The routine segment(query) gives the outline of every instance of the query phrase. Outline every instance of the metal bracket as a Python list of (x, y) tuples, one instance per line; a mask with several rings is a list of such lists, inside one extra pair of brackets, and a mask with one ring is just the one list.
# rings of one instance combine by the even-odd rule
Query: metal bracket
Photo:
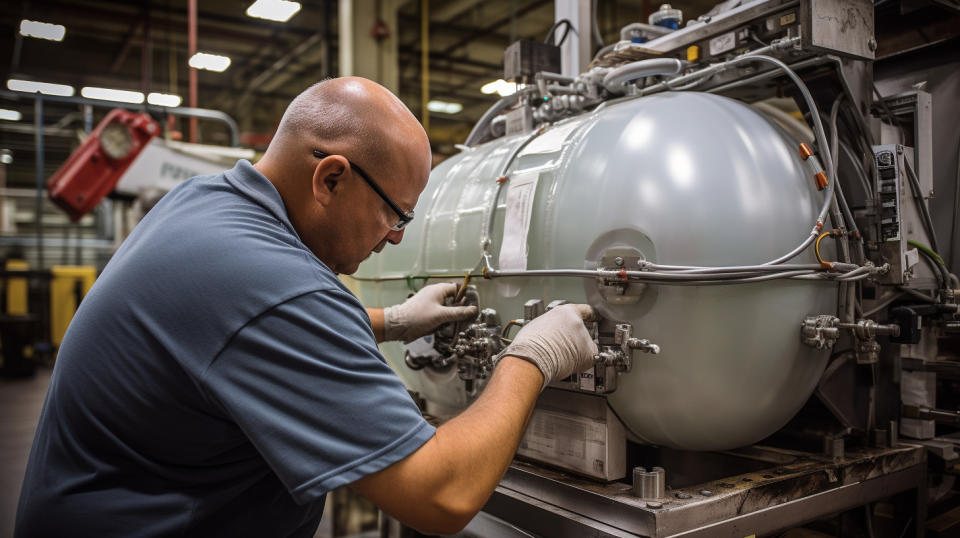
[[(634, 304), (638, 302), (646, 289), (647, 284), (636, 282), (629, 282), (625, 279), (619, 279), (599, 278), (597, 283), (599, 292), (606, 302), (617, 305), (626, 304)], [(636, 270), (646, 258), (638, 250), (631, 248), (613, 248), (605, 250), (598, 264), (599, 269), (607, 271)]]

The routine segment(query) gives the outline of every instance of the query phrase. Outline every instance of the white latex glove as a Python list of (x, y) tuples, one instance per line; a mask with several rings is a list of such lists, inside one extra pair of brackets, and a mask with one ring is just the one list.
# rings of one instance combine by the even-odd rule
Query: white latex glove
[(426, 286), (404, 302), (384, 309), (384, 329), (385, 341), (402, 340), (407, 343), (433, 332), (439, 326), (445, 323), (469, 319), (476, 316), (478, 311), (476, 306), (445, 306), (444, 302), (446, 298), (455, 296), (459, 286), (453, 283), (439, 283)]
[(598, 353), (598, 349), (584, 323), (594, 319), (594, 312), (588, 304), (566, 304), (553, 309), (529, 322), (518, 332), (510, 345), (494, 358), (497, 363), (503, 356), (513, 356), (529, 361), (539, 368), (544, 377), (541, 391), (551, 382), (562, 379), (586, 370), (594, 365), (594, 356)]

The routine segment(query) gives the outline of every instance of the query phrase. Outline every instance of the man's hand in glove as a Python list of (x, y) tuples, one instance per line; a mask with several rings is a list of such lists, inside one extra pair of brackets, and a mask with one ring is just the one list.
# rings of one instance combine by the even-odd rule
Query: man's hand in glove
[(529, 322), (518, 332), (509, 346), (496, 357), (497, 362), (504, 357), (511, 356), (526, 360), (537, 366), (544, 377), (541, 390), (552, 382), (586, 370), (594, 364), (593, 358), (599, 351), (583, 321), (594, 320), (594, 313), (589, 305), (579, 304), (566, 304), (553, 309)]
[(477, 306), (444, 306), (445, 299), (455, 297), (459, 285), (452, 283), (439, 283), (426, 286), (404, 302), (384, 309), (384, 341), (401, 340), (408, 343), (432, 332), (440, 325), (445, 323), (469, 319), (477, 315)]

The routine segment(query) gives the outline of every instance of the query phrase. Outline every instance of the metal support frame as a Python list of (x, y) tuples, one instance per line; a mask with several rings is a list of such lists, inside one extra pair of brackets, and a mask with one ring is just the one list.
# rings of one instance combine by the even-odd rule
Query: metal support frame
[[(525, 532), (549, 536), (641, 536), (653, 538), (680, 537), (736, 537), (774, 533), (904, 492), (916, 492), (916, 514), (914, 521), (923, 522), (926, 515), (926, 450), (919, 445), (902, 445), (897, 447), (849, 450), (838, 461), (827, 455), (756, 446), (727, 456), (758, 459), (764, 469), (668, 490), (664, 498), (653, 501), (632, 496), (630, 484), (617, 482), (601, 484), (528, 463), (514, 462), (483, 511)], [(922, 536), (924, 526), (917, 524), (916, 536)], [(768, 463), (779, 458), (789, 463)]]
[(561, 47), (561, 61), (562, 69), (561, 73), (565, 76), (575, 76), (585, 70), (591, 58), (592, 30), (593, 29), (591, 3), (578, 0), (556, 0), (555, 5), (555, 21), (566, 19), (570, 21), (572, 29), (567, 39)]

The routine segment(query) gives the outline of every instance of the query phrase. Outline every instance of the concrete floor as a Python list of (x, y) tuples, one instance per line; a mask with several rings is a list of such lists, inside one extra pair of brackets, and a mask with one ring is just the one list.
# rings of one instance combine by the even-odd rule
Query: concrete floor
[(36, 427), (50, 380), (51, 368), (40, 368), (34, 377), (27, 379), (8, 379), (0, 378), (0, 537), (12, 536), (19, 493)]

